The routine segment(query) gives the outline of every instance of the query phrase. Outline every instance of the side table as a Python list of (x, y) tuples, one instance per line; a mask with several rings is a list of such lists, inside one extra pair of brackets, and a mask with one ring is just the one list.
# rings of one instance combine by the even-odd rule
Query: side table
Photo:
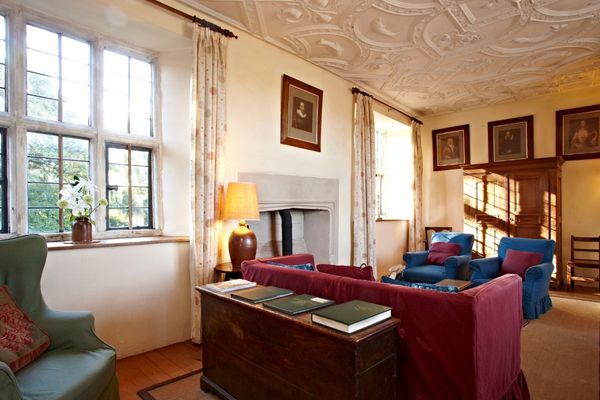
[(471, 282), (469, 281), (461, 280), (449, 279), (445, 279), (434, 284), (437, 286), (454, 286), (460, 291), (467, 289), (471, 284)]
[(231, 262), (226, 262), (228, 263), (223, 263), (219, 264), (214, 268), (215, 276), (215, 281), (218, 282), (237, 278), (241, 278), (242, 274), (241, 273), (241, 266), (233, 266)]

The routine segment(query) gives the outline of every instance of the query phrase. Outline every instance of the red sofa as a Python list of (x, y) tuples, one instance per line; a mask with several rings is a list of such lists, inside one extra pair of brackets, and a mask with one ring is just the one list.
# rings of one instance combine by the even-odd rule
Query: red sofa
[(520, 335), (522, 323), (522, 283), (518, 275), (504, 275), (484, 285), (458, 293), (445, 293), (337, 276), (319, 272), (293, 269), (266, 264), (267, 260), (290, 265), (315, 262), (311, 254), (300, 254), (290, 256), (242, 262), (242, 273), (244, 278), (261, 284), (287, 288), (299, 294), (307, 293), (334, 300), (338, 303), (359, 299), (392, 307), (392, 314), (402, 320), (398, 328), (399, 343), (398, 358), (398, 399), (458, 399), (463, 400), (530, 399), (525, 378), (520, 368)]

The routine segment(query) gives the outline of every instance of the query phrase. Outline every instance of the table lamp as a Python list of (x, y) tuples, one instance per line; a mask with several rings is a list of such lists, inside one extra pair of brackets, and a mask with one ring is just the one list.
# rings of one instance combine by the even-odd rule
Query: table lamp
[(228, 184), (224, 209), (222, 214), (223, 219), (235, 219), (239, 220), (239, 226), (233, 230), (229, 238), (228, 246), (231, 262), (234, 267), (239, 267), (242, 261), (255, 259), (257, 246), (257, 241), (254, 233), (247, 224), (245, 220), (259, 220), (259, 215), (256, 185), (252, 183), (232, 182)]

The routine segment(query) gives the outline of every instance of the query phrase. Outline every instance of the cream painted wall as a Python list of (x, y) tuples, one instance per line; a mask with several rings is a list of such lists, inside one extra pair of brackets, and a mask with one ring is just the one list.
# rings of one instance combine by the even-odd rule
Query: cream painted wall
[(115, 347), (119, 358), (143, 352), (169, 344), (188, 340), (190, 336), (190, 315), (191, 293), (188, 267), (189, 247), (188, 243), (166, 243), (162, 244), (90, 249), (50, 251), (42, 279), (42, 292), (47, 303), (51, 308), (67, 310), (88, 310), (94, 313), (96, 331), (101, 338)]
[[(227, 94), (228, 129), (226, 144), (226, 181), (236, 181), (238, 172), (255, 172), (339, 179), (339, 191), (338, 262), (346, 263), (350, 262), (350, 185), (352, 129), (352, 103), (351, 84), (299, 58), (259, 40), (243, 32), (236, 31), (240, 39), (230, 41), (228, 49)], [(321, 153), (280, 144), (280, 121), (282, 77), (283, 73), (323, 90), (322, 129)], [(223, 259), (228, 260), (227, 239), (234, 226), (233, 221), (224, 225), (222, 239)]]
[[(471, 164), (488, 162), (487, 137), (487, 122), (528, 115), (534, 115), (534, 156), (538, 158), (555, 156), (555, 112), (558, 110), (596, 104), (600, 104), (600, 91), (596, 88), (565, 92), (533, 99), (462, 112), (425, 118), (422, 133), (424, 167), (424, 217), (425, 225), (438, 226), (451, 225), (456, 231), (463, 228), (463, 206), (462, 173), (460, 169), (434, 172), (432, 168), (432, 130), (464, 124), (470, 124)], [(569, 256), (571, 235), (587, 235), (594, 236), (600, 234), (600, 159), (592, 160), (568, 161), (563, 165), (562, 176), (563, 266)]]
[(378, 280), (384, 275), (388, 274), (390, 267), (404, 264), (402, 257), (407, 250), (408, 244), (408, 220), (389, 220), (387, 221), (380, 221), (376, 222), (376, 259)]

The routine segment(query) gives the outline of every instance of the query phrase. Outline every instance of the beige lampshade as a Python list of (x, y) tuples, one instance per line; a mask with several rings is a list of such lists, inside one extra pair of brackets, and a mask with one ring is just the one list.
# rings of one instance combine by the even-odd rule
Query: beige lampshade
[(232, 182), (228, 184), (226, 198), (222, 218), (225, 219), (248, 220), (259, 220), (259, 213), (256, 187), (255, 183)]

